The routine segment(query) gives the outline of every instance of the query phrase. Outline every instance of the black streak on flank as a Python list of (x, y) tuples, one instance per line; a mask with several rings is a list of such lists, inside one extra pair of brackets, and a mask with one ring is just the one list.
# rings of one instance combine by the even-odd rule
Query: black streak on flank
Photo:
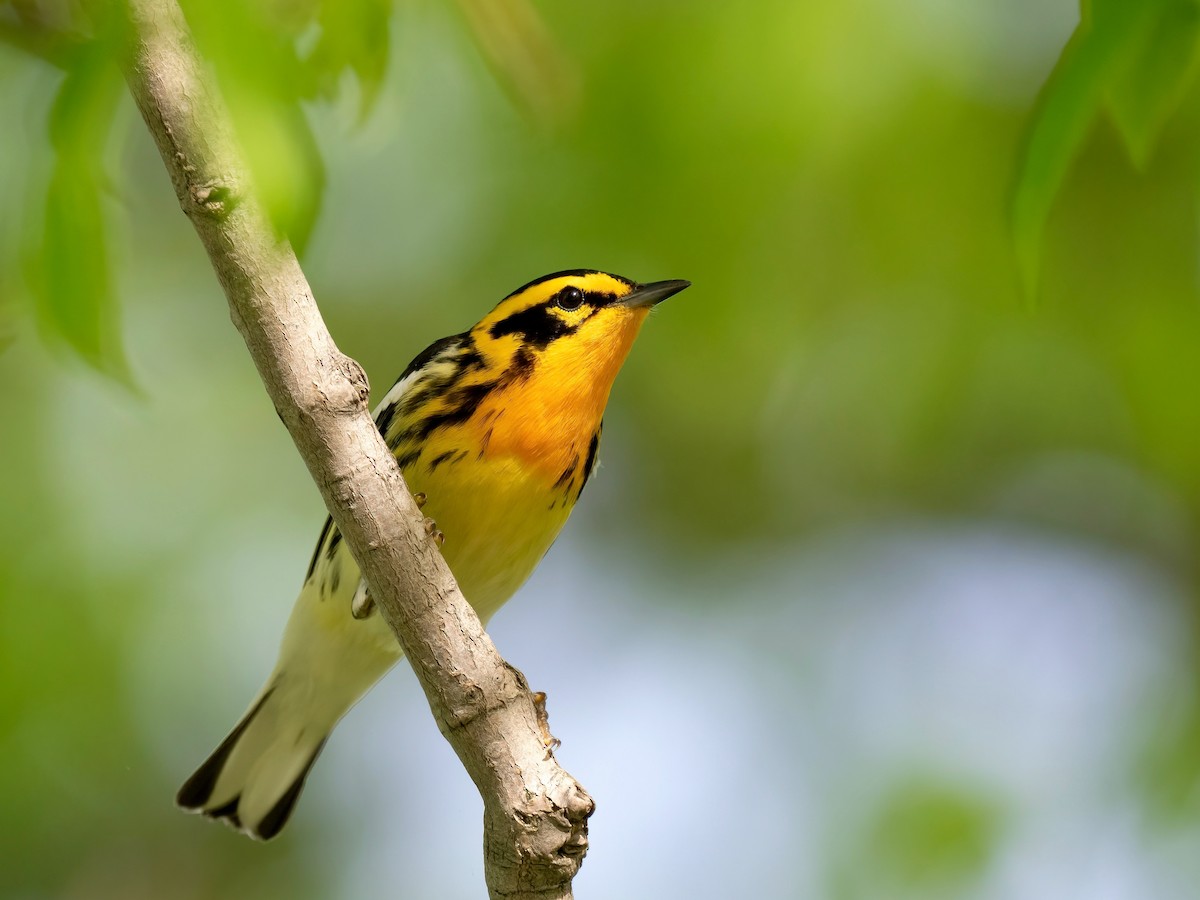
[(342, 536), (339, 531), (335, 530), (332, 535), (326, 553), (327, 558), (332, 561), (335, 556), (338, 548), (342, 540)]
[(418, 460), (421, 454), (421, 449), (417, 448), (406, 453), (397, 459), (398, 464), (402, 471), (408, 468)]
[(493, 433), (493, 428), (489, 427), (482, 439), (478, 453), (477, 459), (483, 459), (487, 450), (491, 438)]
[(319, 558), (321, 548), (333, 524), (331, 517), (327, 516), (316, 545), (305, 578), (305, 583), (311, 578)]
[(574, 475), (579, 463), (579, 458), (577, 454), (572, 460), (568, 467), (561, 473), (554, 485), (555, 490), (562, 488), (568, 485)]
[(451, 450), (443, 453), (434, 458), (429, 464), (429, 471), (432, 472), (441, 464), (450, 460), (454, 456), (456, 451)]
[(397, 412), (398, 403), (394, 402), (389, 404), (380, 411), (376, 419), (377, 428), (383, 437), (387, 439), (388, 430)]
[(583, 478), (579, 488), (578, 498), (589, 479), (594, 467), (596, 461), (598, 450), (598, 446), (602, 430), (602, 424), (592, 436), (590, 441), (587, 455), (583, 470)]

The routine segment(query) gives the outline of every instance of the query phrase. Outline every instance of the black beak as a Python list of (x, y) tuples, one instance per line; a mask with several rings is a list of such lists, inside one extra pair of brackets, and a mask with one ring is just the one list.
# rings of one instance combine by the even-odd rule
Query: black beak
[(684, 280), (666, 280), (638, 286), (628, 294), (616, 301), (617, 305), (621, 305), (633, 308), (646, 308), (651, 307), (690, 286), (691, 282)]

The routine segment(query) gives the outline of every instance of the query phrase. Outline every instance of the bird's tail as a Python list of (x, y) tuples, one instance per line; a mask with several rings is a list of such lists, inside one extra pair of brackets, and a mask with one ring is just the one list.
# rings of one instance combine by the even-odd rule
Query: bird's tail
[(175, 800), (181, 808), (223, 821), (255, 839), (268, 840), (277, 834), (287, 821), (300, 794), (308, 774), (337, 718), (330, 722), (315, 721), (302, 696), (290, 686), (286, 677), (276, 673), (229, 735), (181, 787)]

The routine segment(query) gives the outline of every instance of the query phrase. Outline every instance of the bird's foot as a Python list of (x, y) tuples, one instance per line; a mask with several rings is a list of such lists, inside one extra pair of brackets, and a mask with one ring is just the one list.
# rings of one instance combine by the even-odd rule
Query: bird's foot
[(427, 535), (440, 547), (444, 544), (445, 537), (444, 533), (438, 529), (436, 521), (432, 518), (426, 517), (424, 520), (424, 527)]
[(365, 580), (360, 580), (358, 587), (354, 595), (351, 606), (351, 611), (353, 618), (360, 620), (368, 618), (375, 610), (375, 605), (373, 599), (369, 593), (369, 589)]
[(413, 494), (413, 498), (419, 510), (424, 507), (428, 500), (427, 494), (424, 492), (417, 492)]

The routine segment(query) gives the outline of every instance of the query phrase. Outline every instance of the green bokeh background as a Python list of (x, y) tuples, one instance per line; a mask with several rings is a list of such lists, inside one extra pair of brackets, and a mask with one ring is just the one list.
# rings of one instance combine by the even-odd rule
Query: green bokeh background
[[(504, 654), (548, 694), (561, 759), (599, 801), (580, 897), (1192, 898), (1200, 875), (1200, 715), (1198, 711), (1196, 522), (1200, 507), (1200, 375), (1196, 200), (1200, 96), (1189, 92), (1144, 167), (1136, 168), (1106, 120), (1092, 129), (1051, 213), (1036, 303), (1023, 294), (1005, 216), (1024, 123), (1078, 16), (1072, 1), (620, 3), (542, 3), (539, 10), (580, 87), (576, 104), (552, 122), (531, 119), (484, 63), (459, 14), (436, 3), (400, 3), (392, 23), (392, 58), (373, 113), (361, 125), (354, 91), (309, 111), (327, 178), (304, 266), (338, 345), (365, 364), (378, 396), (425, 343), (466, 327), (513, 287), (549, 270), (596, 266), (642, 280), (688, 277), (695, 287), (656, 311), (613, 392), (597, 478), (544, 567), (491, 630)], [(0, 355), (0, 878), (0, 897), (482, 897), (478, 802), (405, 672), (396, 672), (338, 729), (285, 836), (262, 847), (172, 810), (173, 789), (235, 720), (265, 675), (324, 511), (258, 380), (210, 270), (131, 102), (123, 97), (105, 159), (105, 211), (133, 390), (95, 374), (38, 329), (23, 269), (50, 163), (45, 117), (61, 77), (50, 67), (0, 45)]]

